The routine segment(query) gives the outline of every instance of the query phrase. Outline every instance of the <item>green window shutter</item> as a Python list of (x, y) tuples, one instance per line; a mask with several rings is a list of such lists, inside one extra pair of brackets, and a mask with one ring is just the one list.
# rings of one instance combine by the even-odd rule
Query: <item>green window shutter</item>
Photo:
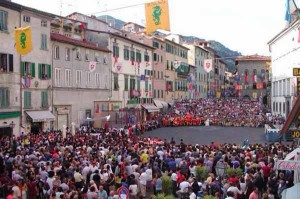
[(48, 35), (44, 34), (44, 48), (47, 49), (47, 36)]
[(41, 79), (42, 79), (42, 64), (38, 64), (38, 78)]
[(9, 89), (5, 89), (6, 93), (5, 91), (5, 107), (8, 107), (9, 105), (9, 100), (10, 102), (9, 97)]
[(21, 69), (20, 73), (21, 71), (21, 76), (23, 77), (25, 73), (25, 62), (21, 62)]
[(47, 107), (48, 105), (48, 95), (47, 91), (41, 91), (41, 97), (42, 101), (41, 99), (42, 107)]
[(117, 57), (119, 57), (119, 47), (117, 45)]
[(25, 90), (24, 93), (24, 107), (28, 107), (28, 98), (27, 100), (28, 97), (27, 96), (28, 94)]
[(30, 66), (31, 70), (31, 76), (34, 77), (35, 77), (35, 63), (31, 63), (31, 68)]
[(31, 106), (31, 92), (28, 92), (28, 100), (29, 104), (28, 104), (30, 108)]
[(39, 48), (44, 49), (44, 39), (43, 41), (44, 36), (45, 35), (41, 34), (41, 47)]
[(47, 65), (47, 73), (48, 79), (51, 79), (51, 65)]
[(44, 107), (44, 91), (41, 91), (41, 107)]

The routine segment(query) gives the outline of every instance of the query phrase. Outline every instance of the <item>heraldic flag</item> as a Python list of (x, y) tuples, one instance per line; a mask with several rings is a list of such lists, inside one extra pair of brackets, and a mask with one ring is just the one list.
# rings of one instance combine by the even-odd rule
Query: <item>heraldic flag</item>
[(160, 29), (168, 31), (170, 30), (169, 11), (168, 4), (168, 0), (159, 0), (159, 1), (148, 3), (145, 4), (146, 22), (146, 34), (150, 35), (152, 33), (158, 29)]
[(15, 34), (15, 40), (17, 52), (22, 55), (24, 55), (28, 53), (32, 50), (32, 41), (31, 28), (32, 27), (28, 26), (23, 28), (18, 28), (14, 30)]

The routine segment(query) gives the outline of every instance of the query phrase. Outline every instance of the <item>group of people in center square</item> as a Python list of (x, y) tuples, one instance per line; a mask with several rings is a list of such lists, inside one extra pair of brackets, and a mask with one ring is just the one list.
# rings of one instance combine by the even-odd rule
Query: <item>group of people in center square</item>
[[(186, 143), (182, 138), (179, 143), (173, 138), (164, 140), (152, 137), (142, 137), (143, 131), (136, 133), (136, 129), (144, 129), (141, 124), (133, 125), (128, 124), (123, 128), (108, 128), (104, 131), (79, 129), (72, 135), (68, 128), (65, 139), (61, 131), (52, 131), (47, 132), (23, 134), (17, 137), (1, 137), (0, 142), (0, 197), (11, 199), (85, 199), (154, 198), (162, 194), (170, 194), (176, 198), (188, 198), (193, 199), (200, 198), (206, 195), (210, 195), (216, 199), (261, 199), (279, 199), (285, 189), (294, 186), (293, 173), (289, 171), (275, 171), (274, 164), (276, 160), (284, 159), (288, 153), (297, 147), (296, 145), (268, 144), (256, 144), (247, 142), (247, 146), (237, 144), (219, 143), (212, 142), (205, 145), (194, 145)], [(191, 115), (187, 121), (193, 121), (198, 105), (200, 110), (206, 110), (200, 106), (204, 103), (216, 104), (218, 100), (197, 100), (192, 102), (186, 101), (175, 103), (174, 109), (160, 117), (155, 118), (147, 124), (161, 126), (163, 117), (173, 116), (176, 108), (183, 106), (188, 110), (181, 109), (183, 116)], [(234, 168), (234, 172), (218, 176), (216, 169), (217, 164), (223, 164), (228, 171)], [(199, 168), (205, 168), (206, 175), (198, 175)], [(238, 104), (239, 100), (232, 102), (225, 100), (221, 104)], [(170, 181), (170, 189), (165, 191), (165, 187), (166, 179)], [(255, 107), (257, 103), (247, 102)], [(255, 115), (260, 112), (251, 111)]]
[(210, 99), (188, 100), (183, 100), (176, 102), (171, 111), (163, 115), (162, 120), (162, 126), (173, 126), (175, 127), (180, 126), (215, 125), (213, 126), (246, 127), (264, 127), (264, 124), (270, 123), (275, 124), (284, 124), (284, 119), (280, 115), (276, 116), (270, 115), (269, 110), (260, 102), (256, 100), (251, 100), (247, 98), (235, 99), (216, 99), (208, 98)]

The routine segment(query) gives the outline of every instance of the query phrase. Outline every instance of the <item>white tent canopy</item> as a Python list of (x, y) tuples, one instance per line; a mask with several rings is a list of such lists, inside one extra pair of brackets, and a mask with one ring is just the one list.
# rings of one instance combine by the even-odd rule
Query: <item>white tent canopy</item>
[(300, 152), (300, 147), (293, 150), (293, 151), (286, 156), (284, 160), (290, 160), (295, 158)]

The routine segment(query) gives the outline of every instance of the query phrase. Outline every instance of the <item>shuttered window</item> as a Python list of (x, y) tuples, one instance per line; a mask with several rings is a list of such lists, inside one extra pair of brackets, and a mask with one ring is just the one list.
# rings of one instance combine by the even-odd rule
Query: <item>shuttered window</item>
[(43, 64), (38, 64), (38, 75), (39, 79), (45, 80), (50, 79), (51, 79), (51, 65)]
[(0, 31), (8, 30), (7, 25), (8, 17), (8, 13), (6, 11), (0, 10)]
[(0, 88), (0, 108), (5, 108), (9, 106), (9, 89), (7, 88)]
[(27, 62), (21, 62), (21, 76), (25, 76), (30, 75), (31, 77), (35, 77), (35, 63)]
[(45, 34), (41, 34), (41, 49), (43, 50), (47, 50), (47, 35)]
[(41, 102), (41, 106), (44, 108), (48, 107), (48, 92), (46, 91), (41, 91), (41, 100), (42, 98)]
[(32, 92), (24, 91), (24, 108), (31, 108), (31, 93)]

